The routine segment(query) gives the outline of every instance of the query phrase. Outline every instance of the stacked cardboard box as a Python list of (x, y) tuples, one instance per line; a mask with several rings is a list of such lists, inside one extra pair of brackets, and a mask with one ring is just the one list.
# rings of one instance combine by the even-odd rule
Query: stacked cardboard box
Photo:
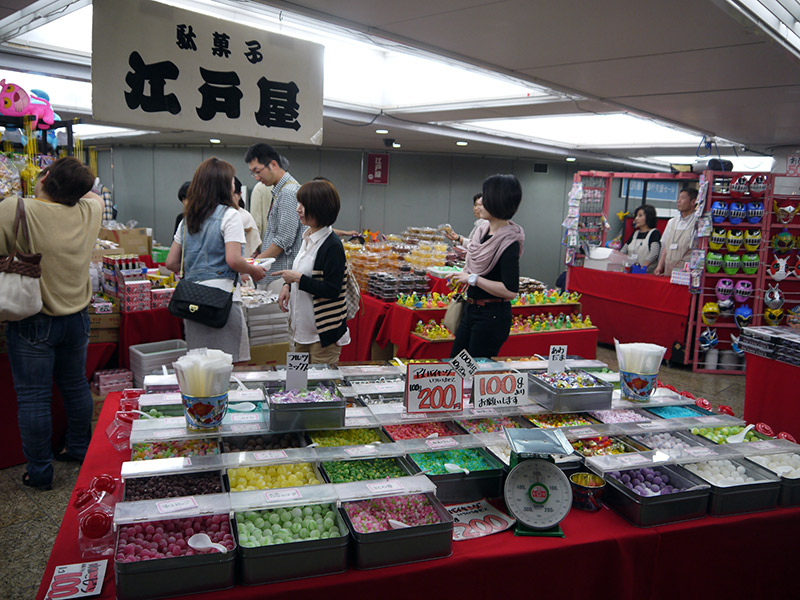
[(90, 326), (90, 330), (89, 339), (90, 343), (107, 342), (118, 342), (120, 334), (120, 307), (119, 302), (116, 298), (95, 296), (89, 306)]
[(288, 314), (281, 311), (276, 303), (272, 303), (244, 309), (248, 328), (250, 346), (258, 346), (270, 344), (288, 342)]

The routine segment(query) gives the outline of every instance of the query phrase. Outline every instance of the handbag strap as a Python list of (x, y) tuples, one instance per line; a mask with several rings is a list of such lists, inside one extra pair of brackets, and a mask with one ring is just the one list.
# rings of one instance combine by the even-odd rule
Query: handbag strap
[(9, 258), (12, 263), (17, 253), (17, 244), (20, 225), (23, 229), (23, 234), (29, 249), (32, 253), (25, 209), (24, 201), (22, 198), (18, 198), (14, 226), (14, 232), (13, 243)]
[[(181, 259), (180, 274), (180, 278), (183, 279), (184, 273), (184, 251), (186, 243), (186, 229), (185, 218), (183, 224), (183, 230), (181, 240)], [(232, 296), (238, 283), (239, 275), (237, 271), (236, 273), (231, 292)]]

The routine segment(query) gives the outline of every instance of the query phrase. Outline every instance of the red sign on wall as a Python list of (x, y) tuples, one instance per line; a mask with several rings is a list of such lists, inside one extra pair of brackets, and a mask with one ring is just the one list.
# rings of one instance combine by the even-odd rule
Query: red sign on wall
[(369, 153), (367, 159), (367, 184), (377, 184), (388, 185), (389, 154), (385, 153)]

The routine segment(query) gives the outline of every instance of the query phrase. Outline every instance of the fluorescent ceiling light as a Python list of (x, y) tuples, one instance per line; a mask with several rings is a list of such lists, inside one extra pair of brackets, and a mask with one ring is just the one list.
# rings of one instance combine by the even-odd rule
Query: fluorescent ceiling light
[[(733, 164), (733, 170), (745, 172), (757, 171), (770, 172), (774, 164), (774, 160), (772, 157), (752, 156), (738, 156), (721, 154), (722, 160), (730, 160)], [(686, 155), (664, 155), (640, 157), (636, 157), (637, 160), (656, 161), (666, 165), (677, 164), (692, 164), (697, 161), (712, 158), (721, 158), (715, 154), (706, 156)]]
[(574, 148), (647, 146), (698, 145), (702, 138), (701, 134), (687, 132), (666, 126), (647, 119), (636, 117), (622, 113), (597, 115), (571, 115), (506, 119), (466, 121), (449, 125), (480, 131), (533, 140), (565, 147)]
[(565, 160), (567, 162), (575, 162), (577, 161), (576, 157), (566, 157)]
[(216, 138), (210, 138), (209, 141), (210, 143), (215, 144), (220, 144), (221, 142), (221, 140)]
[(456, 145), (464, 147), (464, 146), (468, 146), (468, 142), (463, 140), (458, 140), (460, 141), (456, 141)]
[(401, 148), (401, 144), (397, 142), (393, 142), (392, 145), (393, 148)]
[(389, 130), (387, 129), (378, 129), (374, 132), (377, 134), (384, 135), (389, 133)]

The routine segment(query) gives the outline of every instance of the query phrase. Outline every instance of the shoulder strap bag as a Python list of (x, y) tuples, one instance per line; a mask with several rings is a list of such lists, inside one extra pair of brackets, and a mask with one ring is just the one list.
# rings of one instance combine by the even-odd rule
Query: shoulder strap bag
[(42, 309), (42, 300), (40, 284), (41, 270), (40, 262), (42, 257), (42, 253), (24, 253), (17, 250), (17, 242), (20, 226), (29, 248), (31, 248), (30, 238), (23, 199), (19, 198), (17, 202), (17, 209), (15, 218), (13, 243), (11, 252), (8, 256), (0, 257), (0, 321), (18, 321), (39, 313)]
[(232, 306), (233, 296), (238, 280), (238, 272), (234, 280), (232, 291), (228, 293), (220, 289), (184, 280), (184, 251), (186, 243), (186, 228), (184, 222), (182, 238), (180, 280), (177, 285), (168, 306), (169, 312), (177, 317), (197, 322), (210, 327), (219, 329), (225, 326)]
[(459, 292), (452, 296), (444, 317), (442, 320), (442, 325), (455, 336), (455, 334), (461, 321), (466, 303), (463, 293)]

